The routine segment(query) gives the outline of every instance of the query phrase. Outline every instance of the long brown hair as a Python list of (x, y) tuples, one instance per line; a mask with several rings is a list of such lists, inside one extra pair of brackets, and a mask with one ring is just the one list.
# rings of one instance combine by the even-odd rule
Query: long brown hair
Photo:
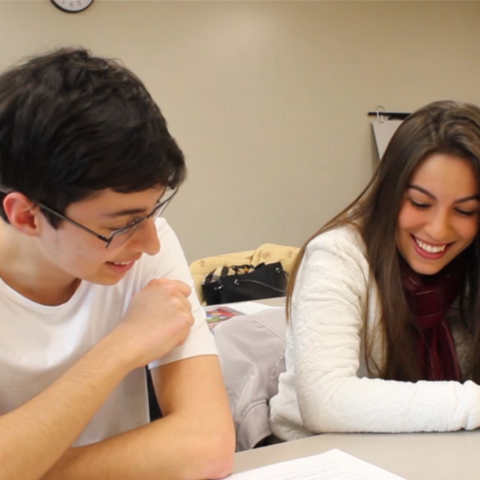
[[(415, 170), (423, 160), (435, 153), (441, 153), (461, 158), (470, 162), (474, 169), (480, 189), (480, 108), (473, 105), (449, 101), (438, 101), (425, 106), (408, 117), (400, 126), (392, 138), (370, 182), (361, 194), (347, 207), (312, 236), (301, 249), (292, 272), (287, 292), (287, 315), (291, 316), (291, 301), (297, 274), (307, 246), (312, 239), (325, 232), (344, 225), (356, 227), (365, 242), (371, 273), (369, 282), (375, 282), (378, 289), (382, 314), (380, 321), (385, 347), (385, 363), (382, 367), (375, 365), (383, 378), (407, 381), (416, 381), (420, 378), (417, 360), (417, 333), (413, 322), (414, 318), (404, 293), (401, 278), (399, 256), (396, 245), (397, 220), (404, 193)], [(468, 269), (460, 297), (460, 317), (473, 337), (470, 357), (471, 374), (476, 382), (480, 380), (480, 325), (478, 307), (480, 232), (466, 251), (468, 258)], [(366, 356), (368, 366), (373, 360), (370, 355), (371, 349), (367, 341)]]

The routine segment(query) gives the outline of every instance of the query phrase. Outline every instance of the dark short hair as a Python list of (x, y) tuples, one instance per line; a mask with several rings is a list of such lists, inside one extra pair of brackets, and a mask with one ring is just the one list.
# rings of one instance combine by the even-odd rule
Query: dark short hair
[[(115, 60), (95, 57), (85, 49), (64, 48), (45, 55), (32, 58), (0, 75), (0, 185), (22, 193), (34, 201), (42, 202), (63, 213), (69, 204), (85, 199), (104, 189), (110, 189), (123, 193), (137, 192), (160, 186), (179, 187), (186, 175), (184, 155), (169, 132), (165, 118), (141, 81), (130, 71)], [(59, 219), (45, 212), (54, 227), (58, 226)], [(4, 209), (0, 204), (0, 215), (8, 222)]]

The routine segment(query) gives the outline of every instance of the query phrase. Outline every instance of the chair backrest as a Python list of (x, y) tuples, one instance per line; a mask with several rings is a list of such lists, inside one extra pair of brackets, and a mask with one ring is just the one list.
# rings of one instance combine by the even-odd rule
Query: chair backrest
[(214, 256), (197, 260), (191, 263), (190, 268), (198, 298), (202, 304), (205, 304), (201, 287), (204, 279), (207, 275), (218, 267), (248, 264), (257, 265), (261, 263), (272, 263), (280, 261), (285, 271), (290, 273), (300, 248), (266, 243), (254, 250)]
[(278, 377), (285, 369), (286, 323), (284, 307), (266, 309), (258, 314), (238, 316), (220, 324), (215, 328), (215, 336), (224, 379), (236, 430), (236, 451), (249, 450), (272, 433), (269, 424), (269, 401), (278, 391)]

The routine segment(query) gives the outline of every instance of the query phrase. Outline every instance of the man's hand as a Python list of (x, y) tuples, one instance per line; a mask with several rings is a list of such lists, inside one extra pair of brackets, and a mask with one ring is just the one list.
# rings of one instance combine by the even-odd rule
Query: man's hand
[(151, 281), (139, 292), (133, 296), (122, 323), (109, 335), (108, 340), (114, 340), (125, 347), (125, 351), (133, 361), (133, 368), (142, 367), (154, 360), (162, 357), (186, 340), (194, 321), (191, 311), (191, 305), (187, 297), (190, 295), (191, 289), (187, 284), (176, 280), (156, 279)]

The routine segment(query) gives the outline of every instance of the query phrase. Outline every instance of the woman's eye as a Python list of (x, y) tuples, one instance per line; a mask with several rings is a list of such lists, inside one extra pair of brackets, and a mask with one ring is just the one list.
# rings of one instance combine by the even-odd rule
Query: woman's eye
[(476, 211), (471, 211), (456, 209), (457, 212), (461, 215), (465, 216), (470, 217), (475, 215)]
[(410, 200), (411, 204), (415, 207), (419, 209), (425, 209), (429, 207), (431, 206), (428, 204), (423, 203), (415, 201), (411, 199)]

